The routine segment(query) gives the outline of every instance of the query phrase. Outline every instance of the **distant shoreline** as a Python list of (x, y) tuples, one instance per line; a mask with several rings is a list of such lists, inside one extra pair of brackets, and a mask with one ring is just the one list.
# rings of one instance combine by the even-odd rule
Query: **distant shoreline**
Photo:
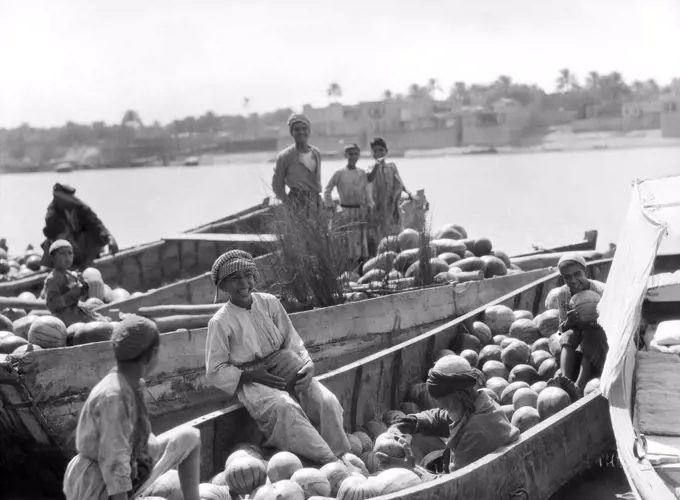
[[(549, 136), (540, 144), (533, 146), (480, 146), (452, 147), (432, 149), (410, 149), (391, 152), (390, 156), (397, 158), (441, 158), (455, 156), (472, 156), (505, 155), (608, 150), (620, 150), (653, 148), (680, 147), (680, 138), (663, 138), (657, 130), (651, 131), (634, 131), (628, 134), (619, 134), (608, 132), (599, 132), (576, 134), (561, 134), (557, 136)], [(277, 151), (265, 152), (241, 153), (218, 155), (204, 155), (199, 166), (222, 165), (233, 163), (274, 163)], [(127, 169), (166, 168), (161, 165), (138, 166), (123, 166), (82, 169), (73, 169), (74, 173), (82, 170), (93, 171)], [(22, 171), (15, 168), (8, 170), (0, 165), (0, 175), (23, 174), (37, 174), (55, 171), (46, 169), (34, 170), (33, 165), (28, 171)], [(321, 152), (323, 157), (329, 159), (342, 159), (342, 151)], [(183, 160), (176, 160), (167, 165), (173, 167), (196, 168), (198, 166), (183, 166)], [(370, 153), (364, 152), (361, 158), (370, 158)]]

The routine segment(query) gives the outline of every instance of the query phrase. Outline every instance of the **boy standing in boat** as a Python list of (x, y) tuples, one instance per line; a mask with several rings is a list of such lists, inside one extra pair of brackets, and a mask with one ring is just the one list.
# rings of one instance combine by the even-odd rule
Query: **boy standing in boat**
[(314, 378), (314, 365), (302, 341), (279, 300), (271, 294), (254, 292), (258, 271), (251, 254), (238, 250), (233, 250), (224, 254), (215, 261), (211, 273), (218, 295), (220, 290), (229, 294), (229, 300), (209, 321), (206, 345), (206, 369), (208, 381), (231, 396), (236, 396), (245, 407), (267, 439), (265, 445), (294, 453), (321, 465), (336, 460), (351, 448), (343, 427), (343, 411), (336, 397)]
[(372, 140), (370, 145), (375, 162), (367, 171), (367, 176), (371, 185), (375, 209), (373, 214), (372, 235), (374, 240), (372, 246), (376, 246), (383, 237), (399, 233), (401, 229), (400, 201), (402, 192), (406, 193), (410, 200), (414, 198), (405, 185), (394, 162), (385, 162), (388, 151), (386, 142), (383, 138), (377, 137)]
[(348, 258), (355, 267), (368, 257), (368, 244), (366, 227), (369, 210), (373, 209), (374, 205), (371, 186), (368, 181), (367, 175), (364, 170), (357, 168), (357, 164), (360, 154), (360, 147), (356, 144), (351, 144), (345, 147), (345, 156), (347, 160), (346, 168), (336, 171), (331, 178), (324, 191), (324, 198), (326, 206), (334, 211), (334, 205), (331, 196), (333, 190), (337, 189), (339, 195), (341, 211), (338, 215), (335, 226), (345, 233), (348, 246)]
[[(559, 324), (561, 351), (560, 364), (562, 375), (572, 382), (576, 382), (581, 391), (587, 382), (586, 378), (591, 371), (589, 366), (586, 373), (582, 370), (583, 362), (594, 365), (596, 369), (603, 365), (607, 350), (607, 341), (605, 333), (599, 325), (586, 323), (581, 320), (577, 311), (571, 307), (570, 303), (574, 295), (584, 291), (591, 290), (601, 297), (604, 292), (605, 284), (599, 281), (588, 279), (586, 275), (587, 266), (584, 258), (576, 253), (563, 255), (558, 264), (558, 269), (565, 283), (559, 290), (558, 297)], [(587, 335), (588, 339), (583, 338)]]
[[(321, 155), (318, 149), (308, 143), (311, 126), (309, 120), (302, 114), (293, 114), (288, 121), (289, 131), (294, 140), (294, 144), (281, 151), (277, 157), (272, 184), (273, 191), (277, 198), (297, 209), (319, 208), (320, 203), (320, 194), (322, 189), (321, 180)], [(286, 186), (290, 188), (286, 194)]]

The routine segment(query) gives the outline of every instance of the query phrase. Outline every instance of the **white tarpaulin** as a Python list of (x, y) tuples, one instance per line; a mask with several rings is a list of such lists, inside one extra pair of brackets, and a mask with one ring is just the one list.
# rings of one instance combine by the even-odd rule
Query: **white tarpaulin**
[(607, 334), (609, 350), (601, 380), (601, 392), (607, 398), (613, 383), (621, 374), (627, 350), (634, 340), (649, 279), (656, 255), (680, 253), (680, 176), (676, 176), (636, 182), (625, 222), (619, 240), (602, 299), (598, 308), (600, 316), (599, 322)]

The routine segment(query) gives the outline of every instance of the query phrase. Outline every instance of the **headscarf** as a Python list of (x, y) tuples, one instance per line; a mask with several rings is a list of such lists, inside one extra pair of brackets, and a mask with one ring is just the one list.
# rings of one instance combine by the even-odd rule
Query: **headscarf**
[(436, 399), (447, 396), (456, 392), (474, 387), (479, 382), (476, 374), (465, 359), (456, 355), (449, 355), (443, 357), (436, 362), (432, 369), (429, 370), (426, 384), (429, 394)]
[(219, 291), (219, 284), (227, 277), (237, 272), (244, 271), (250, 271), (253, 275), (256, 281), (259, 279), (259, 273), (257, 267), (251, 254), (241, 250), (231, 250), (221, 255), (213, 264), (211, 272), (211, 277), (216, 289), (214, 302), (217, 303)]
[(290, 131), (291, 128), (297, 123), (301, 123), (305, 125), (310, 128), (311, 128), (311, 124), (308, 118), (303, 114), (292, 114), (288, 120), (287, 124)]
[(79, 205), (83, 203), (75, 196), (76, 190), (72, 186), (56, 183), (53, 187), (53, 197), (57, 199), (62, 200), (74, 205)]
[(383, 138), (379, 137), (375, 137), (370, 143), (371, 150), (372, 149), (377, 146), (380, 146), (387, 150), (387, 146), (386, 142)]
[(360, 148), (356, 143), (352, 143), (347, 145), (344, 147), (344, 152), (346, 153), (353, 150), (357, 150), (359, 153), (361, 150)]
[(140, 355), (153, 344), (159, 341), (159, 331), (157, 326), (152, 320), (133, 314), (126, 317), (114, 326), (111, 338), (115, 357), (117, 361), (128, 361), (134, 359)]
[(578, 264), (584, 268), (587, 267), (585, 259), (580, 255), (576, 253), (567, 253), (562, 256), (558, 262), (557, 267), (561, 272), (562, 268), (570, 264)]
[(69, 248), (73, 249), (73, 248), (70, 242), (64, 239), (60, 239), (55, 241), (50, 245), (48, 253), (51, 255), (56, 251), (62, 248)]

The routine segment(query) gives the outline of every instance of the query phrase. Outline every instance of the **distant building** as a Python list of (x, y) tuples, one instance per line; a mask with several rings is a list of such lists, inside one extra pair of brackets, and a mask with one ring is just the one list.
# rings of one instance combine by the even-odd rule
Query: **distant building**
[(662, 104), (660, 100), (655, 99), (640, 101), (632, 101), (624, 103), (621, 110), (622, 120), (622, 126), (623, 130), (638, 130), (659, 129), (661, 125), (661, 112)]
[(680, 95), (671, 95), (662, 100), (661, 115), (660, 119), (661, 125), (662, 136), (670, 138), (680, 138)]

